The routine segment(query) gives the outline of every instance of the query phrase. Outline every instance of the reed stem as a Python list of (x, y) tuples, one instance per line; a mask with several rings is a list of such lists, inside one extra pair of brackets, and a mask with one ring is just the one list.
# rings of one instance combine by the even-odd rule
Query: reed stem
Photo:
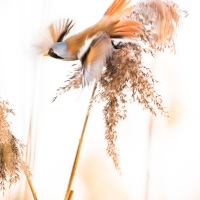
[(34, 200), (38, 200), (37, 196), (35, 191), (31, 180), (30, 177), (24, 169), (24, 172), (27, 180), (32, 193)]
[(151, 157), (151, 152), (152, 154), (151, 150), (152, 140), (153, 129), (154, 121), (152, 115), (149, 120), (148, 136), (147, 141), (147, 158), (146, 173), (146, 181), (145, 196), (145, 200), (148, 200), (149, 199), (150, 189), (150, 173)]
[[(84, 123), (81, 135), (78, 146), (75, 157), (72, 169), (70, 176), (69, 183), (68, 181), (68, 186), (66, 192), (64, 200), (70, 200), (72, 199), (73, 191), (72, 189), (71, 191), (71, 188), (73, 181), (76, 171), (80, 155), (82, 145), (85, 132), (86, 127), (88, 120), (91, 108), (90, 104), (89, 104), (87, 112)], [(95, 92), (97, 87), (97, 83), (95, 83), (91, 97), (90, 102), (91, 102), (94, 97)]]

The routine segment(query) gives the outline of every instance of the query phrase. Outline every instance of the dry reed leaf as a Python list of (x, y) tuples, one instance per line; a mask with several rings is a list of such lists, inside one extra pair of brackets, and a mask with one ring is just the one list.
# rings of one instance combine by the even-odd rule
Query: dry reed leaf
[[(168, 118), (169, 114), (163, 104), (161, 96), (155, 91), (155, 85), (157, 82), (154, 78), (150, 68), (143, 65), (143, 54), (149, 54), (155, 57), (158, 52), (169, 49), (175, 52), (175, 47), (174, 36), (176, 32), (176, 29), (182, 17), (187, 16), (187, 12), (181, 10), (178, 5), (171, 1), (151, 0), (147, 1), (141, 1), (135, 5), (132, 14), (126, 18), (131, 18), (141, 23), (143, 32), (138, 35), (138, 39), (131, 42), (126, 42), (122, 41), (115, 45), (113, 40), (113, 51), (112, 56), (107, 58), (106, 68), (98, 82), (98, 86), (95, 97), (91, 103), (103, 101), (105, 104), (103, 110), (104, 118), (106, 127), (105, 134), (105, 138), (107, 141), (107, 153), (113, 160), (116, 168), (119, 170), (118, 154), (115, 144), (117, 137), (116, 127), (120, 120), (126, 119), (126, 104), (132, 102), (137, 102), (154, 115), (159, 112)], [(76, 68), (75, 72), (68, 75), (67, 79), (65, 82), (64, 86), (59, 88), (53, 100), (54, 100), (60, 95), (71, 89), (81, 88), (82, 78), (81, 68)]]

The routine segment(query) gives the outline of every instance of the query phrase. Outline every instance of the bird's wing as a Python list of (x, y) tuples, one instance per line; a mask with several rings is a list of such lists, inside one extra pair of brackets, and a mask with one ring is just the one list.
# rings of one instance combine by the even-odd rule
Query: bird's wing
[(54, 43), (63, 41), (64, 37), (69, 33), (71, 29), (74, 25), (73, 21), (69, 19), (61, 19), (57, 21), (56, 22), (51, 24), (49, 27), (49, 31)]
[(82, 57), (81, 56), (82, 68), (83, 75), (82, 78), (82, 85), (83, 87), (90, 84), (95, 78), (98, 81), (101, 75), (102, 70), (104, 65), (105, 65), (106, 59), (106, 58), (110, 56), (112, 49), (111, 41), (109, 36), (105, 33), (101, 32), (100, 33), (99, 32), (95, 38), (94, 38), (89, 47)]

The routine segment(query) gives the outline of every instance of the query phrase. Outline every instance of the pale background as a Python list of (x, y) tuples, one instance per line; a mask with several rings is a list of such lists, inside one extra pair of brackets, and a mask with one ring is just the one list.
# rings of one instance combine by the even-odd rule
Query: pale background
[[(177, 54), (160, 54), (156, 60), (147, 61), (150, 67), (154, 66), (155, 76), (159, 83), (158, 88), (164, 100), (173, 113), (171, 122), (161, 117), (153, 118), (153, 132), (150, 139), (148, 129), (151, 115), (136, 104), (129, 106), (127, 119), (118, 126), (118, 146), (120, 157), (121, 176), (117, 173), (111, 160), (106, 154), (106, 142), (104, 138), (104, 124), (102, 118), (102, 105), (95, 105), (91, 113), (87, 127), (80, 161), (73, 186), (75, 192), (72, 200), (200, 200), (200, 194), (200, 102), (199, 53), (199, 23), (200, 15), (197, 1), (178, 0), (179, 4), (190, 13), (178, 31), (177, 42)], [(75, 90), (64, 94), (54, 103), (50, 103), (57, 88), (62, 85), (72, 62), (61, 62), (50, 58), (36, 57), (33, 52), (33, 47), (40, 32), (52, 21), (61, 17), (72, 18), (77, 23), (71, 32), (75, 33), (97, 22), (111, 3), (111, 0), (19, 0), (0, 0), (0, 96), (10, 101), (10, 107), (14, 109), (16, 116), (8, 118), (12, 123), (13, 134), (25, 144), (30, 155), (28, 161), (31, 167), (33, 183), (39, 200), (62, 200), (64, 197), (75, 153), (77, 147), (91, 92), (92, 87), (80, 95), (80, 90)], [(25, 187), (26, 179), (22, 176), (23, 181), (5, 192), (4, 196), (0, 195), (0, 199), (7, 200), (32, 199), (29, 187)], [(147, 179), (147, 169), (149, 165), (149, 179)]]

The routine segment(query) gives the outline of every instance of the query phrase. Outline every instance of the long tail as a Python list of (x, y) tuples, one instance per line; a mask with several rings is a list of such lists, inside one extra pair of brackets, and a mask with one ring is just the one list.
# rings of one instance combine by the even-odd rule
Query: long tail
[(108, 8), (103, 17), (100, 21), (99, 23), (103, 26), (103, 30), (109, 35), (113, 38), (136, 38), (138, 34), (142, 32), (140, 28), (138, 28), (142, 25), (138, 22), (130, 19), (121, 19), (131, 13), (133, 10), (133, 6), (130, 6), (130, 4), (131, 0), (114, 0), (114, 1), (109, 8)]

